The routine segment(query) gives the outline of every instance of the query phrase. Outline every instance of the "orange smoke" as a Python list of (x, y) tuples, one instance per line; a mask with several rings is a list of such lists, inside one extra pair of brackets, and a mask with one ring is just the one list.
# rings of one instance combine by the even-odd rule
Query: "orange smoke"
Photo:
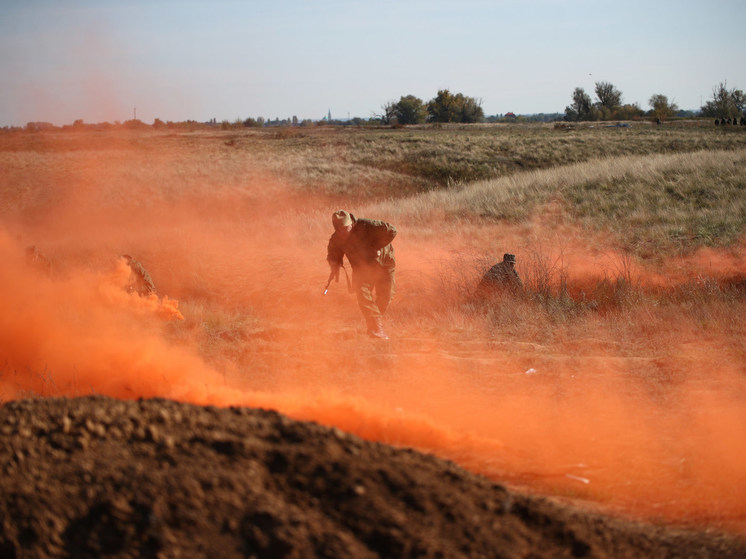
[[(516, 302), (517, 324), (487, 324), (484, 317), (460, 305), (458, 289), (475, 281), (482, 270), (470, 267), (466, 254), (517, 252), (521, 271), (533, 247), (554, 263), (561, 252), (569, 283), (589, 291), (597, 279), (614, 275), (619, 257), (603, 243), (593, 244), (571, 232), (541, 229), (518, 231), (507, 225), (434, 234), (397, 223), (398, 289), (387, 323), (393, 340), (383, 346), (364, 337), (361, 317), (342, 280), (322, 296), (327, 274), (324, 251), (329, 234), (328, 208), (296, 197), (294, 203), (281, 186), (249, 180), (225, 184), (182, 184), (171, 168), (178, 153), (149, 158), (147, 164), (164, 185), (159, 190), (144, 177), (112, 186), (98, 177), (117, 177), (108, 167), (132, 169), (143, 154), (124, 152), (100, 158), (94, 152), (75, 177), (57, 177), (53, 191), (0, 232), (0, 347), (4, 348), (0, 372), (0, 398), (5, 401), (24, 396), (103, 394), (126, 399), (157, 396), (200, 404), (253, 406), (276, 409), (298, 419), (318, 421), (378, 442), (414, 448), (450, 459), (475, 472), (531, 490), (586, 499), (628, 514), (746, 530), (746, 356), (743, 352), (743, 321), (728, 321), (729, 301), (687, 314), (676, 308), (633, 307), (610, 319), (590, 317), (565, 324), (535, 318), (535, 308)], [(129, 253), (146, 264), (160, 295), (145, 297), (126, 291), (130, 271), (118, 256)], [(664, 272), (633, 263), (623, 271), (646, 285), (659, 286), (687, 276), (688, 262), (675, 262)], [(744, 274), (743, 249), (732, 253), (704, 252), (711, 269)], [(26, 245), (35, 243), (52, 261), (51, 274), (30, 266), (23, 256)]]

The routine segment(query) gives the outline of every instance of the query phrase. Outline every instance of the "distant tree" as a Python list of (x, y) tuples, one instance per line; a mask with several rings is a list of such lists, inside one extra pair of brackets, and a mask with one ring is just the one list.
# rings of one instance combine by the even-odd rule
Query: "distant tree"
[(399, 101), (392, 106), (392, 114), (397, 123), (402, 125), (411, 124), (420, 124), (425, 122), (427, 115), (427, 110), (423, 101), (414, 95), (401, 96)]
[(138, 119), (131, 119), (123, 122), (122, 127), (126, 129), (134, 130), (139, 129), (144, 129), (149, 126)]
[(622, 94), (614, 85), (608, 82), (596, 82), (595, 87), (595, 92), (598, 100), (597, 104), (599, 108), (606, 109), (611, 113), (615, 107), (621, 106)]
[(713, 89), (713, 97), (700, 109), (703, 116), (719, 118), (732, 118), (738, 116), (743, 112), (745, 101), (744, 91), (734, 89), (728, 90), (727, 86), (727, 82), (722, 82)]
[(435, 98), (428, 103), (427, 110), (429, 115), (428, 119), (433, 122), (443, 123), (448, 122), (456, 122), (458, 115), (458, 110), (455, 98), (448, 89), (444, 90), (439, 90)]
[(742, 90), (734, 89), (731, 93), (731, 97), (734, 105), (738, 113), (743, 114), (746, 103), (746, 96)]
[(632, 104), (626, 104), (616, 107), (611, 114), (611, 118), (621, 120), (630, 120), (643, 117), (645, 113), (636, 102)]
[(461, 116), (460, 121), (464, 123), (476, 123), (482, 121), (484, 118), (484, 112), (481, 106), (481, 101), (478, 101), (472, 97), (462, 96), (461, 111)]
[(648, 103), (652, 110), (651, 112), (654, 117), (658, 119), (663, 120), (673, 117), (678, 112), (678, 106), (673, 101), (669, 103), (667, 96), (660, 94), (653, 94), (649, 100)]
[(53, 130), (56, 128), (53, 124), (46, 122), (28, 122), (26, 126), (26, 130), (32, 132), (37, 132), (47, 130)]
[(380, 120), (381, 124), (388, 125), (393, 124), (396, 120), (396, 104), (394, 101), (390, 101), (382, 106), (382, 113), (374, 115), (374, 117)]
[(593, 105), (590, 96), (580, 87), (576, 87), (572, 96), (572, 104), (566, 107), (565, 112), (565, 120), (570, 121), (580, 121), (593, 120)]
[(448, 90), (439, 90), (435, 98), (430, 101), (427, 106), (428, 118), (429, 121), (438, 123), (455, 122), (471, 123), (481, 121), (484, 117), (484, 113), (481, 106), (481, 102), (471, 97), (466, 96), (461, 93), (453, 94)]

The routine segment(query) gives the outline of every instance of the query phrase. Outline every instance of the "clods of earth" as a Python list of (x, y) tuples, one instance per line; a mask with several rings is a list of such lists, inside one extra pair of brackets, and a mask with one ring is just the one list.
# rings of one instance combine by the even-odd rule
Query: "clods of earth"
[(433, 456), (366, 441), (333, 428), (293, 420), (271, 410), (205, 407), (159, 399), (129, 401), (93, 396), (77, 398), (38, 398), (8, 402), (0, 407), (0, 552), (2, 558), (266, 558), (547, 558), (570, 557), (605, 558), (746, 558), (746, 540), (738, 535), (649, 524), (612, 516), (556, 499), (522, 494)]

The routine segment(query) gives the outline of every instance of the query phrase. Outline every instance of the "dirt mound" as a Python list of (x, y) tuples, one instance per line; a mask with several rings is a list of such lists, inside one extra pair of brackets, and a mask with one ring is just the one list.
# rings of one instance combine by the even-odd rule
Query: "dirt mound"
[(160, 399), (124, 401), (97, 396), (71, 399), (39, 399), (11, 402), (0, 407), (0, 495), (0, 557), (244, 557), (269, 558), (352, 557), (688, 557), (744, 557), (746, 542), (729, 535), (678, 530), (607, 517), (554, 500), (522, 495), (432, 456), (362, 440), (339, 430), (292, 420), (275, 412), (255, 409), (203, 407)]

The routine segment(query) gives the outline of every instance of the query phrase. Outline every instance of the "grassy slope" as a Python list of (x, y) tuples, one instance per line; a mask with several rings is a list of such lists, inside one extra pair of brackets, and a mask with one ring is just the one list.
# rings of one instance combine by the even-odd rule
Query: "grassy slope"
[[(593, 483), (580, 494), (602, 500), (624, 497), (631, 508), (651, 504), (644, 514), (700, 517), (717, 501), (713, 522), (744, 511), (728, 499), (731, 489), (705, 469), (714, 461), (735, 471), (742, 404), (733, 404), (746, 390), (738, 379), (746, 364), (743, 285), (724, 282), (734, 270), (743, 282), (744, 200), (746, 129), (715, 129), (709, 123), (558, 130), (545, 126), (489, 126), (366, 130), (334, 129), (228, 132), (0, 135), (0, 216), (11, 233), (38, 244), (69, 273), (78, 266), (99, 269), (117, 252), (130, 251), (144, 261), (162, 292), (178, 299), (185, 321), (164, 325), (166, 342), (126, 349), (158, 357), (157, 349), (166, 344), (165, 363), (172, 361), (173, 344), (194, 349), (228, 384), (275, 393), (288, 389), (359, 395), (372, 410), (395, 408), (437, 419), (455, 432), (478, 433), (504, 443), (529, 464), (498, 463), (494, 455), (470, 457), (472, 469), (531, 484), (519, 476), (526, 470), (574, 463), (573, 445), (584, 448), (588, 438), (603, 442), (594, 460)], [(399, 294), (387, 318), (393, 339), (386, 354), (368, 346), (360, 333), (360, 318), (341, 281), (327, 297), (319, 297), (325, 280), (324, 247), (329, 234), (328, 211), (339, 204), (391, 221), (398, 226)], [(33, 295), (41, 306), (47, 293), (51, 309), (70, 296), (66, 313), (48, 313), (62, 324), (63, 334), (42, 332), (41, 347), (61, 339), (60, 354), (90, 339), (85, 327), (97, 316), (111, 314), (107, 306), (79, 321), (76, 296), (88, 303), (89, 288), (78, 290), (68, 274), (59, 294), (55, 283)], [(508, 248), (519, 254), (519, 268), (528, 288), (525, 298), (474, 302), (469, 294), (480, 273)], [(84, 357), (78, 357), (71, 379), (56, 379), (56, 387), (76, 382), (80, 391), (97, 390), (77, 380), (87, 374)], [(394, 418), (387, 433), (418, 443), (418, 433), (406, 437), (407, 421)], [(69, 363), (52, 355), (38, 375), (58, 375)], [(458, 460), (459, 447), (425, 449)], [(352, 428), (357, 413), (340, 413), (339, 425)], [(690, 478), (658, 473), (671, 463)], [(599, 418), (610, 411), (609, 394), (620, 407), (604, 424)], [(308, 417), (325, 419), (326, 403), (317, 411), (310, 402)], [(106, 348), (108, 341), (96, 332), (89, 347)], [(702, 396), (709, 399), (694, 417), (689, 412)], [(640, 470), (636, 457), (646, 457), (652, 473)], [(639, 418), (634, 434), (626, 431), (630, 417)], [(689, 427), (686, 438), (677, 430), (679, 419)], [(47, 328), (44, 315), (30, 332)], [(558, 482), (550, 491), (575, 491)], [(179, 370), (180, 381), (189, 386), (188, 374)], [(661, 430), (647, 436), (649, 423)], [(538, 377), (521, 374), (536, 368)], [(602, 396), (587, 401), (588, 391)]]
[[(645, 256), (662, 251), (688, 251), (699, 246), (728, 246), (738, 239), (746, 225), (744, 159), (746, 131), (736, 127), (723, 130), (707, 124), (672, 124), (657, 128), (643, 123), (630, 128), (588, 127), (567, 131), (545, 125), (378, 129), (287, 129), (275, 131), (165, 133), (9, 134), (0, 137), (0, 159), (4, 168), (0, 189), (6, 211), (16, 212), (54, 201), (55, 192), (46, 190), (50, 177), (80, 175), (80, 160), (90, 167), (98, 167), (96, 176), (83, 176), (82, 181), (106, 181), (112, 194), (142, 184), (152, 197), (178, 197), (209, 185), (213, 194), (244, 188), (256, 181), (279, 181), (291, 185), (300, 196), (309, 194), (352, 206), (396, 200), (388, 209), (381, 205), (376, 210), (414, 219), (443, 215), (463, 219), (475, 216), (485, 220), (526, 221), (539, 206), (559, 201), (572, 218), (591, 228), (612, 231), (626, 249)], [(127, 166), (131, 153), (140, 153), (144, 165), (119, 171), (116, 164)]]

